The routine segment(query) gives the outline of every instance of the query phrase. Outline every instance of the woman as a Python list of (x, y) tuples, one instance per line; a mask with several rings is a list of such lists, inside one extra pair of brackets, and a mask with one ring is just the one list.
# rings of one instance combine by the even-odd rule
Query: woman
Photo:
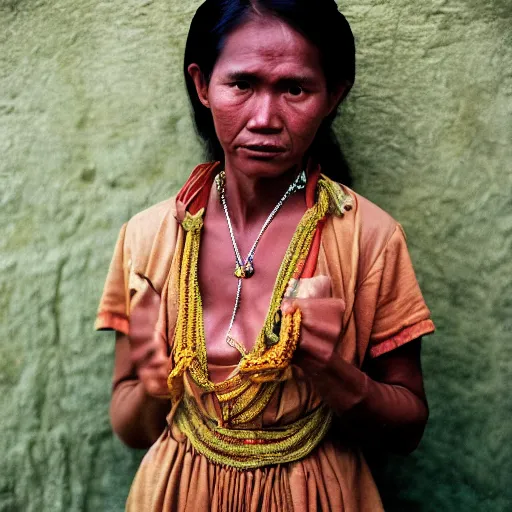
[(100, 306), (96, 328), (117, 330), (111, 418), (114, 430), (129, 446), (149, 448), (130, 491), (126, 509), (137, 511), (189, 510), (242, 511), (382, 510), (382, 503), (359, 446), (371, 444), (404, 454), (416, 448), (428, 417), (420, 363), (420, 337), (434, 329), (413, 272), (401, 227), (379, 208), (320, 172), (346, 182), (342, 160), (330, 136), (330, 127), (338, 106), (354, 82), (354, 45), (351, 30), (333, 0), (258, 0), (207, 0), (198, 10), (191, 25), (185, 55), (185, 75), (199, 133), (217, 162), (198, 166), (177, 196), (133, 217), (121, 231)]

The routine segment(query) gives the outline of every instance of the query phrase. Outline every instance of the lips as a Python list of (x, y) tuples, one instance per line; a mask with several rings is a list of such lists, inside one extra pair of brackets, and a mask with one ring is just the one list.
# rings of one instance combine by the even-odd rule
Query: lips
[(278, 145), (260, 144), (245, 144), (240, 147), (252, 152), (265, 154), (266, 153), (271, 154), (275, 154), (284, 152), (287, 149), (283, 146)]

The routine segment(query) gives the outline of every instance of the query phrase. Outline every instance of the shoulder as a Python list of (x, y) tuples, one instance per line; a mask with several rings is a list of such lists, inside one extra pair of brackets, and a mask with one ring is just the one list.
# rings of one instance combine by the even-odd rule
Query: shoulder
[(341, 230), (350, 234), (354, 251), (356, 251), (360, 276), (365, 276), (384, 253), (390, 241), (396, 237), (403, 237), (403, 232), (401, 226), (390, 214), (374, 203), (346, 186), (342, 186), (343, 191), (352, 197), (352, 209), (343, 216), (334, 220), (334, 225), (337, 231)]
[(136, 214), (126, 223), (125, 240), (124, 245), (126, 261), (128, 261), (131, 268), (139, 272), (143, 272), (147, 268), (149, 261), (174, 245), (178, 229), (178, 224), (175, 217), (176, 213), (176, 202), (174, 196), (146, 209)]
[(146, 239), (153, 239), (164, 221), (169, 221), (169, 218), (175, 221), (176, 209), (176, 203), (175, 196), (172, 197), (153, 205), (131, 217), (126, 224), (126, 236), (128, 241), (133, 242), (142, 242)]
[(399, 226), (399, 223), (388, 213), (380, 207), (368, 199), (348, 188), (347, 192), (351, 194), (354, 199), (355, 208), (354, 209), (354, 220), (356, 223), (363, 243), (371, 242), (375, 245), (384, 245), (388, 241)]
[(358, 211), (359, 247), (361, 275), (367, 275), (374, 266), (381, 256), (383, 256), (391, 240), (398, 236), (399, 237), (403, 235), (402, 229), (399, 223), (389, 214), (374, 203), (357, 193)]
[(337, 229), (352, 230), (357, 239), (363, 238), (362, 243), (371, 240), (378, 245), (381, 241), (389, 238), (396, 229), (399, 224), (394, 218), (377, 205), (356, 192), (347, 186), (338, 183), (321, 174), (321, 183), (330, 196), (331, 206), (330, 211), (334, 213), (331, 217), (336, 225)]
[(175, 195), (169, 198), (151, 206), (135, 214), (127, 223), (132, 229), (141, 228), (145, 228), (159, 222), (168, 214), (175, 215)]

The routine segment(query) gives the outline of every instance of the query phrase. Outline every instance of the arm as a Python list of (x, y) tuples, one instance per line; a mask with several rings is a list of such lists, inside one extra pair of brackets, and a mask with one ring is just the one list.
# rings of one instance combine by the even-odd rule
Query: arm
[[(313, 288), (300, 293), (321, 297), (289, 300), (283, 301), (282, 310), (289, 312), (298, 306), (302, 313), (301, 339), (294, 360), (311, 379), (321, 397), (337, 414), (345, 434), (353, 437), (362, 443), (370, 443), (397, 453), (408, 453), (414, 450), (420, 441), (428, 416), (428, 408), (424, 390), (420, 358), (421, 340), (417, 339), (367, 362), (363, 371), (341, 358), (334, 349), (341, 335), (341, 320), (345, 306), (342, 300), (325, 297), (329, 290), (317, 290)], [(309, 287), (319, 286), (326, 288), (322, 281), (307, 281)]]
[(366, 367), (367, 374), (340, 358), (331, 357), (327, 363), (320, 361), (308, 347), (302, 347), (297, 362), (311, 378), (320, 395), (340, 416), (340, 422), (346, 434), (362, 443), (374, 445), (396, 453), (405, 454), (412, 452), (419, 444), (428, 418), (428, 407), (424, 391), (420, 359), (421, 339), (417, 339), (369, 362)]
[(140, 293), (139, 299), (134, 307), (130, 316), (130, 336), (118, 332), (116, 338), (113, 389), (110, 410), (111, 422), (115, 433), (128, 445), (135, 448), (147, 448), (155, 442), (166, 426), (166, 417), (172, 407), (168, 397), (167, 380), (168, 357), (165, 341), (158, 336), (155, 327), (159, 315), (160, 295), (148, 284)]
[[(166, 381), (168, 361), (166, 341), (156, 336), (156, 325), (159, 317), (160, 297), (147, 277), (127, 271), (132, 257), (130, 248), (132, 244), (127, 239), (128, 224), (124, 224), (118, 238), (110, 266), (100, 304), (96, 328), (116, 331), (115, 355), (110, 413), (113, 430), (124, 443), (135, 448), (148, 448), (162, 432), (166, 424), (165, 418), (171, 407), (170, 400), (164, 399), (168, 394)], [(135, 286), (129, 283), (133, 277)]]
[(124, 443), (133, 448), (147, 448), (155, 442), (166, 426), (166, 417), (170, 410), (171, 406), (170, 400), (151, 395), (146, 391), (146, 387), (137, 376), (135, 366), (132, 362), (130, 343), (128, 337), (121, 333), (116, 333), (115, 357), (112, 394), (110, 406), (110, 416), (113, 429), (116, 434)]

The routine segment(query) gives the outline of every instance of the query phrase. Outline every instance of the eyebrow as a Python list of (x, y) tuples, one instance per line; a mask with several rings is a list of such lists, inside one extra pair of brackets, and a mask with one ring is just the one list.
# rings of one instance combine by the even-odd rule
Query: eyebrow
[[(261, 82), (261, 78), (259, 77), (257, 73), (253, 73), (244, 71), (234, 71), (227, 73), (227, 79), (231, 81), (242, 81)], [(294, 75), (286, 75), (279, 78), (278, 83), (293, 83), (310, 84), (317, 83), (314, 77), (310, 75)]]

